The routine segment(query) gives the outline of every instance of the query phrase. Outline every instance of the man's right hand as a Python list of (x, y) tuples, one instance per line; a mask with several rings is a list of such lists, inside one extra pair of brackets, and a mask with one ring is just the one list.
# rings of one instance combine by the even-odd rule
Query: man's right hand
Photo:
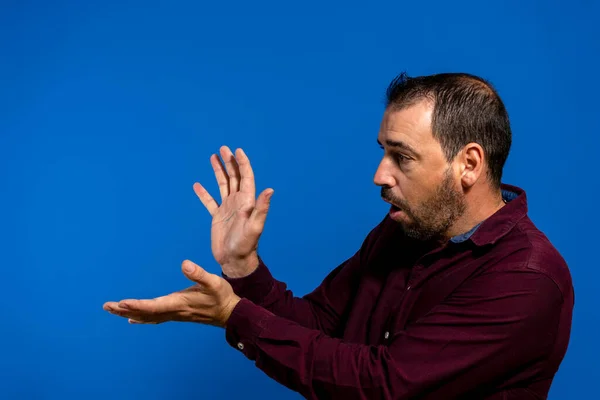
[(257, 268), (258, 264), (257, 248), (259, 239), (262, 234), (273, 190), (269, 189), (264, 190), (256, 200), (254, 175), (248, 158), (242, 149), (237, 149), (235, 156), (227, 146), (222, 146), (219, 151), (225, 163), (225, 168), (218, 155), (212, 154), (210, 159), (220, 191), (222, 202), (220, 206), (203, 186), (196, 182), (193, 186), (194, 191), (212, 217), (211, 236), (211, 247), (215, 259), (221, 266), (224, 274), (231, 278), (247, 276)]

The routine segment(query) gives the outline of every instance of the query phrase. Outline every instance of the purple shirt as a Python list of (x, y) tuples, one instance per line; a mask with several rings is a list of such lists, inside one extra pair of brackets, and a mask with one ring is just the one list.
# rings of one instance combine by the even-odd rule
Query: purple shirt
[(400, 224), (387, 217), (369, 233), (360, 249), (350, 258), (333, 270), (313, 292), (302, 297), (295, 297), (282, 282), (275, 280), (261, 258), (259, 267), (247, 277), (228, 280), (241, 298), (226, 326), (226, 339), (270, 377), (307, 398), (366, 399), (541, 399), (546, 398), (553, 378), (567, 350), (570, 334), (574, 295), (570, 272), (564, 259), (527, 215), (526, 193), (518, 187), (502, 184), (502, 194), (508, 204), (467, 233), (453, 238), (443, 246), (404, 237)]

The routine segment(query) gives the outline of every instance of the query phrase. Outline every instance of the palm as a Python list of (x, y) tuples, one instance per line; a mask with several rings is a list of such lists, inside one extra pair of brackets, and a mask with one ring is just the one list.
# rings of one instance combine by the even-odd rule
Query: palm
[(182, 264), (183, 274), (196, 284), (180, 291), (151, 299), (125, 299), (117, 302), (113, 301), (106, 302), (103, 308), (111, 313), (128, 318), (130, 323), (143, 324), (158, 324), (169, 321), (187, 321), (196, 322), (218, 326), (224, 326), (240, 298), (234, 294), (232, 286), (223, 278), (208, 272), (190, 261), (186, 260)]
[(255, 233), (249, 228), (249, 221), (254, 205), (255, 201), (246, 194), (239, 192), (228, 197), (221, 205), (213, 217), (211, 229), (211, 245), (214, 257), (219, 264), (227, 264), (241, 258), (255, 250), (257, 245), (258, 239)]
[(220, 206), (200, 183), (194, 183), (194, 191), (212, 216), (211, 237), (211, 247), (216, 261), (222, 265), (230, 265), (246, 259), (256, 252), (258, 241), (263, 230), (272, 190), (268, 189), (262, 192), (257, 200), (255, 196), (255, 184), (253, 172), (248, 158), (242, 150), (238, 149), (235, 157), (228, 147), (223, 146), (220, 151), (225, 163), (225, 168), (216, 154), (210, 158), (214, 170), (222, 200)]

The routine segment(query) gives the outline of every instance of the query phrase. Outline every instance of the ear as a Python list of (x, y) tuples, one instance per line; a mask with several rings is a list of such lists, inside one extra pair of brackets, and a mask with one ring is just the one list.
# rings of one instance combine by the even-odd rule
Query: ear
[(481, 179), (485, 170), (485, 154), (481, 145), (474, 143), (467, 144), (459, 154), (459, 166), (462, 185), (465, 187), (471, 187), (480, 179)]

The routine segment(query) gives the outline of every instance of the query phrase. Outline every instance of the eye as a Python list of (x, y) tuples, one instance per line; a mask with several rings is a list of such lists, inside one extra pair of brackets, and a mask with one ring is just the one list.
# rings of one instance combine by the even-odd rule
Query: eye
[[(399, 153), (392, 152), (392, 157), (399, 163), (404, 163), (410, 160), (409, 158)], [(380, 145), (379, 147), (383, 150), (385, 151), (385, 150), (384, 146)]]
[(403, 155), (398, 153), (394, 153), (394, 157), (398, 163), (403, 163), (409, 161), (409, 159)]

